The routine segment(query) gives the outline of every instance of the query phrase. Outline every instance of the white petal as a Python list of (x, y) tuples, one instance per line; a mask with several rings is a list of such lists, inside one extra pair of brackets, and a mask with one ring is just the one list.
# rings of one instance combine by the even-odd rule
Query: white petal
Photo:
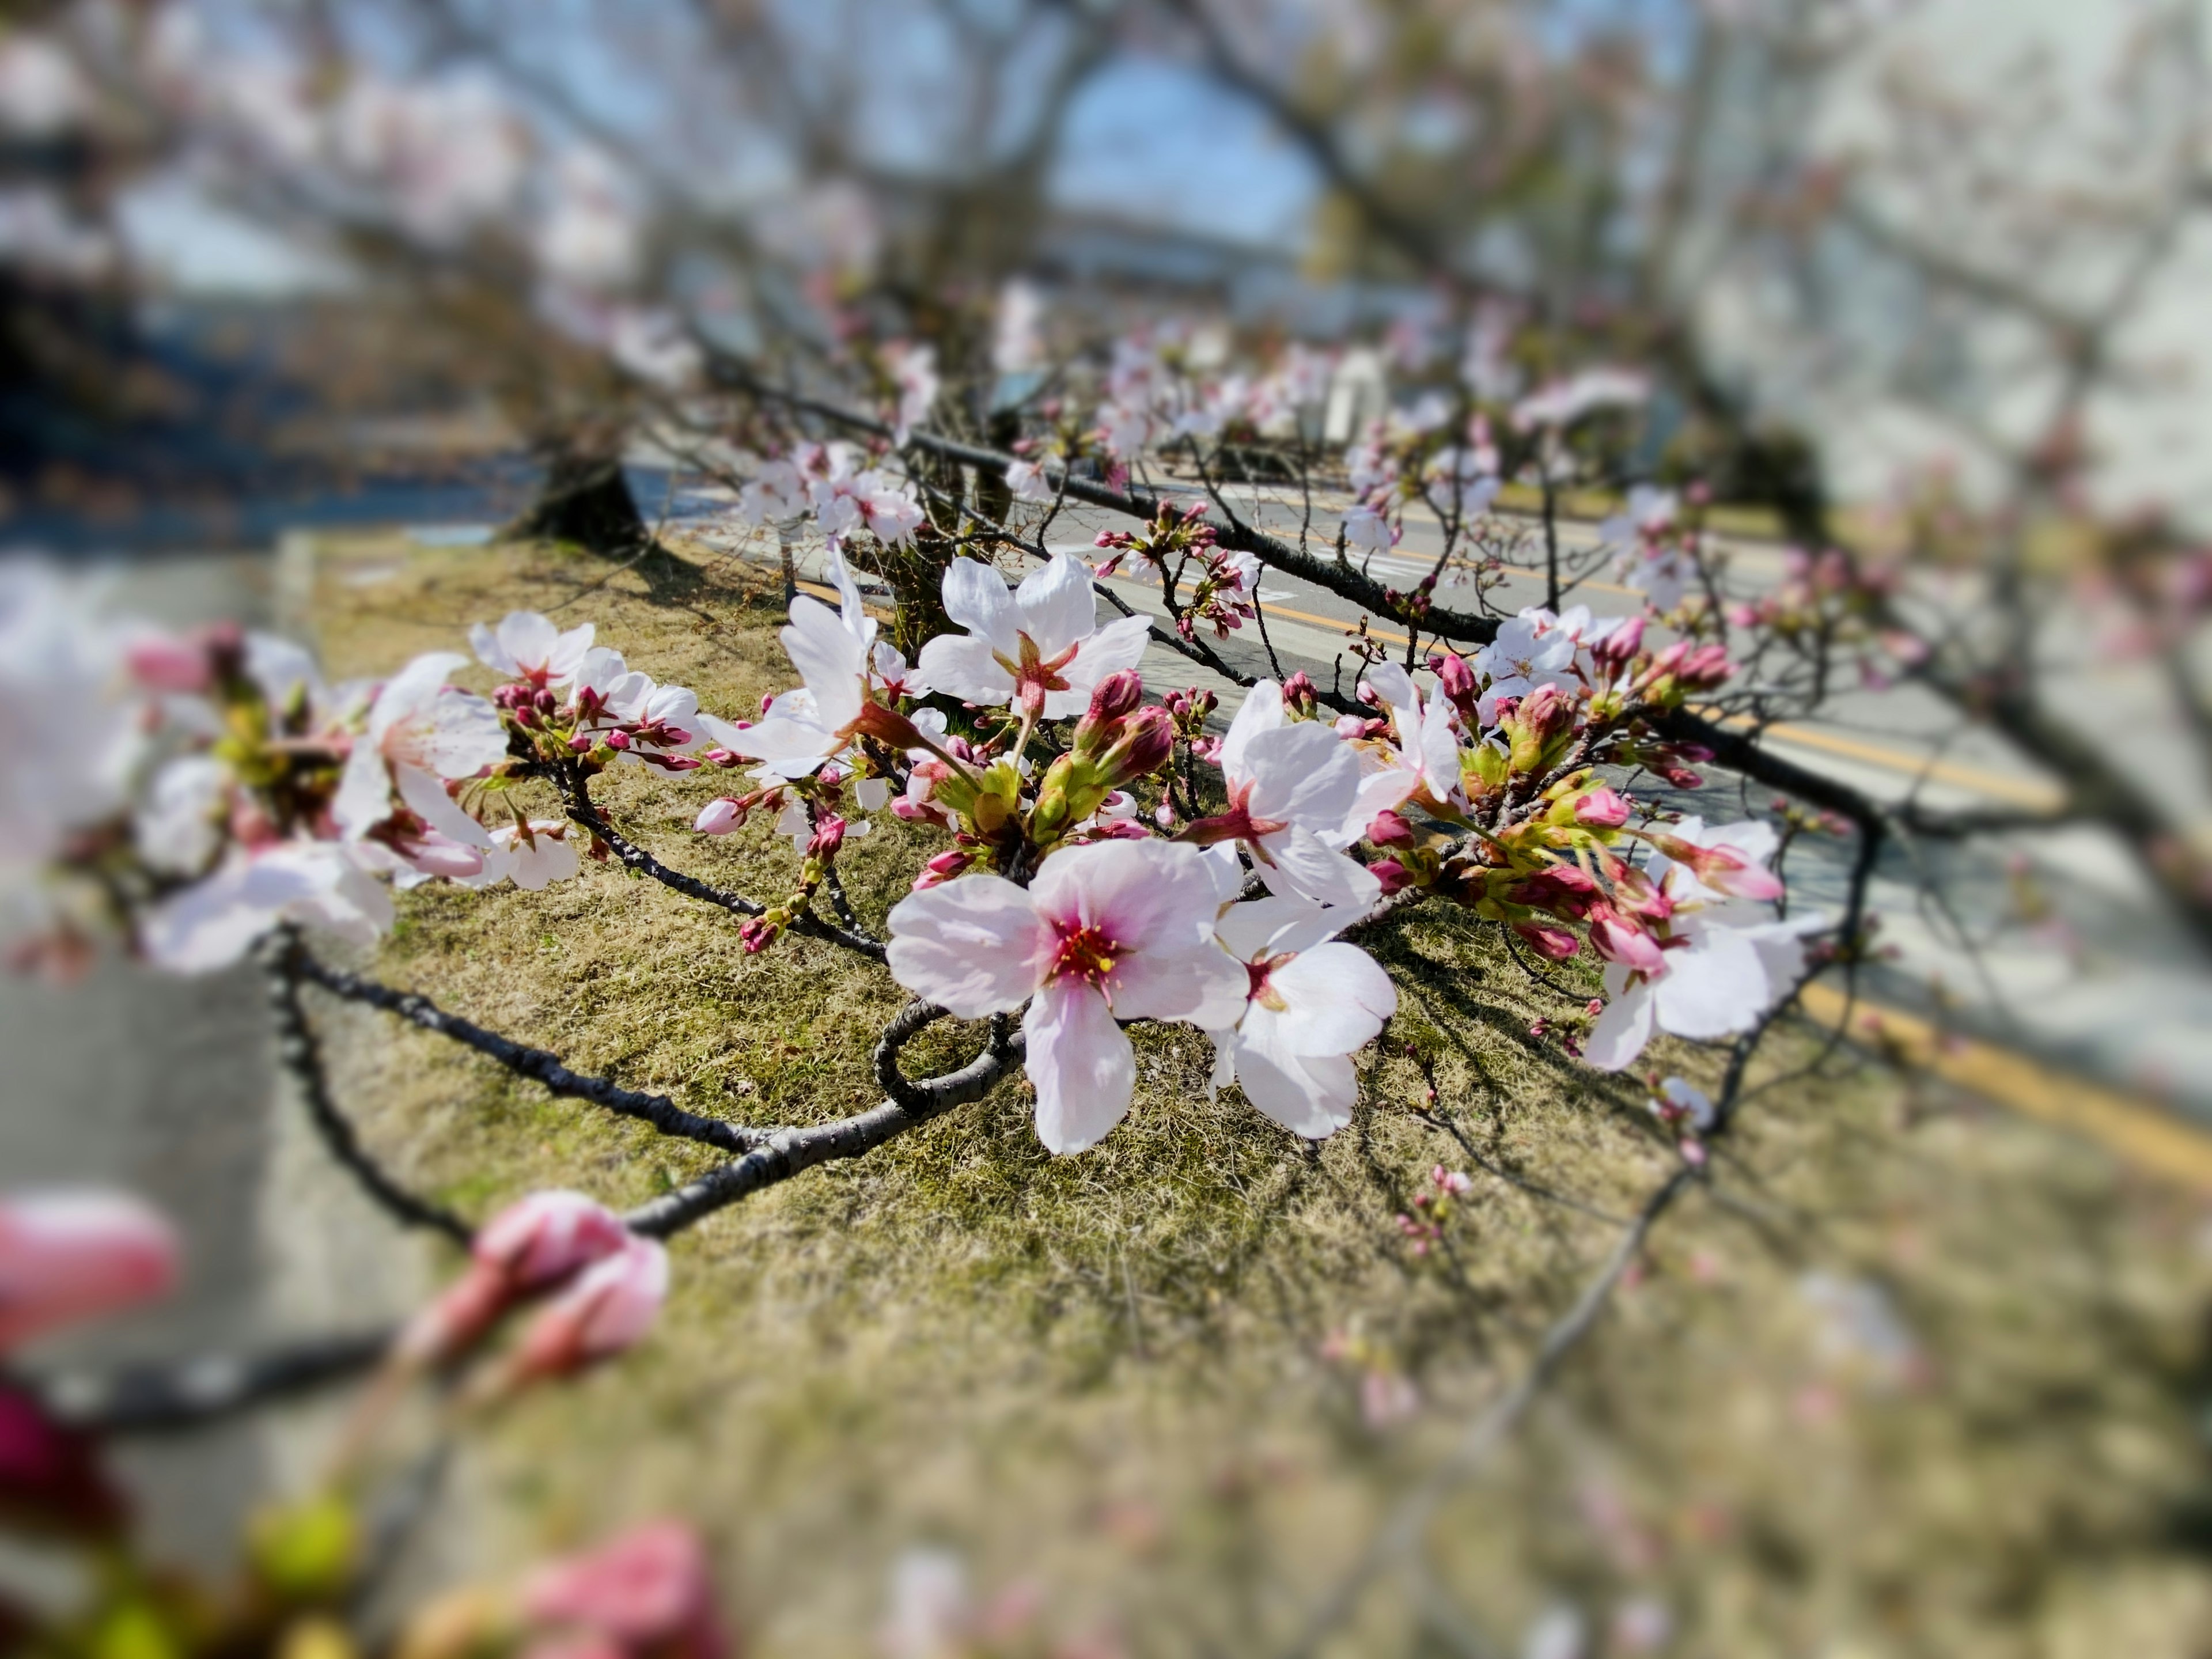
[(1232, 784), (1249, 780), (1251, 775), (1245, 759), (1246, 744), (1261, 733), (1275, 731), (1285, 724), (1280, 687), (1272, 680), (1261, 680), (1250, 689), (1231, 724), (1223, 744), (1218, 762)]
[(1012, 698), (1016, 686), (1012, 674), (998, 661), (992, 645), (983, 637), (945, 635), (929, 640), (921, 649), (915, 675), (921, 687), (985, 706), (1006, 703)]
[(1132, 1048), (1099, 993), (1085, 983), (1063, 981), (1039, 991), (1023, 1024), (1027, 1044), (1025, 1071), (1037, 1090), (1036, 1127), (1040, 1140), (1056, 1155), (1083, 1151), (1103, 1139), (1127, 1114), (1133, 1090), (1134, 1062)]
[(1072, 553), (1058, 553), (1046, 567), (1024, 578), (1015, 595), (1016, 626), (1031, 639), (1042, 657), (1049, 658), (1091, 635), (1096, 629), (1097, 599), (1089, 567)]
[(1040, 914), (1064, 924), (1098, 927), (1124, 952), (1170, 948), (1211, 941), (1217, 902), (1213, 875), (1196, 848), (1182, 843), (1115, 840), (1064, 848), (1048, 857), (1030, 887)]
[(860, 714), (867, 667), (867, 651), (845, 628), (837, 615), (817, 600), (801, 595), (791, 603), (789, 624), (780, 632), (781, 641), (814, 698), (822, 726), (832, 732), (844, 728)]
[(1634, 1061), (1647, 1044), (1653, 1029), (1654, 999), (1649, 981), (1638, 981), (1618, 989), (1594, 1022), (1585, 1045), (1583, 1058), (1594, 1069), (1616, 1073)]
[(493, 845), (485, 829), (453, 800), (438, 780), (428, 773), (404, 763), (392, 768), (392, 775), (402, 799), (429, 828), (463, 845), (486, 850)]
[(1655, 992), (1659, 1024), (1675, 1035), (1701, 1041), (1748, 1030), (1772, 1000), (1765, 969), (1753, 945), (1733, 929), (1719, 928), (1698, 933), (1688, 948), (1667, 952), (1668, 969), (1656, 982)]
[(1003, 578), (991, 567), (959, 556), (947, 568), (940, 589), (948, 617), (1012, 659), (1019, 656), (1015, 603)]
[(1381, 897), (1381, 881), (1370, 871), (1342, 852), (1333, 849), (1310, 830), (1301, 825), (1262, 837), (1258, 872), (1273, 892), (1291, 891), (1322, 904), (1363, 913)]
[(1285, 1052), (1306, 1056), (1351, 1054), (1375, 1036), (1397, 1006), (1395, 984), (1366, 952), (1350, 944), (1331, 941), (1304, 951), (1270, 975), (1269, 987), (1288, 1006), (1278, 1018), (1280, 1029), (1279, 1046)]
[(1323, 1138), (1348, 1123), (1357, 1102), (1357, 1074), (1349, 1059), (1341, 1055), (1302, 1056), (1287, 1053), (1274, 1041), (1283, 1023), (1279, 1019), (1260, 1024), (1249, 1016), (1244, 1028), (1233, 1036), (1236, 1079), (1253, 1106), (1293, 1133), (1310, 1139)]
[(1244, 746), (1245, 775), (1254, 785), (1249, 805), (1255, 817), (1299, 824), (1311, 830), (1335, 832), (1350, 810), (1360, 786), (1357, 754), (1328, 726), (1308, 721), (1251, 735)]
[(1245, 1007), (1250, 978), (1244, 968), (1209, 939), (1194, 945), (1140, 951), (1121, 957), (1106, 981), (1113, 1011), (1121, 1019), (1148, 1018), (1185, 1021), (1205, 1029), (1217, 1029), (1233, 1024)]
[(987, 874), (965, 877), (909, 896), (895, 907), (888, 918), (892, 933), (887, 960), (894, 978), (904, 988), (967, 1018), (1014, 1009), (1036, 988), (1048, 940), (1030, 894), (1003, 878)]
[(1047, 718), (1058, 719), (1079, 716), (1087, 709), (1092, 691), (1107, 675), (1139, 665), (1150, 637), (1150, 623), (1143, 616), (1118, 618), (1085, 640), (1060, 676), (1069, 682), (1069, 690), (1048, 692), (1044, 712)]

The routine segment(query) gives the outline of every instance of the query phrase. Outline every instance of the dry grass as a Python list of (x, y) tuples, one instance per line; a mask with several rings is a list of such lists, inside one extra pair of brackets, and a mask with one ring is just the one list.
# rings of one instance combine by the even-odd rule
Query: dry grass
[[(1435, 1162), (1470, 1167), (1447, 1137), (1414, 1115), (1413, 1043), (1436, 1063), (1445, 1109), (1494, 1163), (1603, 1211), (1625, 1212), (1673, 1166), (1633, 1084), (1604, 1080), (1526, 1036), (1532, 1015), (1554, 1007), (1464, 915), (1418, 911), (1373, 944), (1407, 991), (1355, 1125), (1316, 1151), (1205, 1086), (1206, 1044), (1187, 1030), (1139, 1033), (1141, 1087), (1131, 1119), (1094, 1153), (1054, 1161), (1036, 1146), (1018, 1082), (857, 1163), (821, 1170), (709, 1221), (678, 1243), (671, 1316), (640, 1353), (570, 1390), (526, 1402), (483, 1450), (499, 1555), (519, 1559), (661, 1510), (696, 1517), (716, 1540), (736, 1613), (762, 1656), (867, 1653), (890, 1562), (917, 1542), (957, 1547), (985, 1589), (1028, 1581), (1044, 1598), (1027, 1643), (1109, 1632), (1144, 1655), (1267, 1652), (1358, 1549), (1370, 1521), (1503, 1383), (1611, 1241), (1609, 1224), (1479, 1174), (1441, 1251), (1414, 1255), (1395, 1223)], [(2202, 1565), (2208, 1521), (2196, 1209), (2040, 1129), (1939, 1099), (1905, 1122), (1894, 1081), (1845, 1065), (1759, 1096), (1717, 1182), (1670, 1216), (1616, 1310), (1513, 1448), (1451, 1504), (1431, 1537), (1432, 1577), (1455, 1610), (1430, 1613), (1392, 1578), (1336, 1652), (1468, 1652), (1466, 1626), (1506, 1650), (1544, 1603), (1569, 1599), (1601, 1623), (1626, 1597), (1656, 1596), (1672, 1608), (1682, 1654), (2189, 1656), (2212, 1620)], [(878, 969), (804, 939), (748, 959), (726, 918), (604, 866), (544, 895), (416, 892), (379, 969), (456, 1010), (699, 1109), (755, 1121), (817, 1121), (872, 1100), (866, 1044), (901, 996)], [(623, 572), (544, 549), (429, 552), (356, 543), (331, 550), (318, 599), (325, 655), (338, 674), (387, 668), (516, 605), (589, 620), (636, 665), (737, 708), (782, 683), (773, 597), (749, 569), (659, 556)], [(358, 1110), (411, 1176), (474, 1212), (545, 1183), (633, 1202), (702, 1167), (702, 1155), (556, 1102), (419, 1034), (391, 1033)], [(714, 786), (623, 769), (602, 793), (617, 821), (680, 866), (768, 897), (794, 866), (764, 825), (713, 844), (684, 829)], [(1812, 1268), (1883, 1285), (1918, 1341), (1910, 1365), (1828, 1351), (1798, 1281)], [(843, 862), (862, 915), (878, 922), (927, 845), (887, 814)], [(1419, 1408), (1377, 1428), (1358, 1406), (1364, 1368), (1410, 1381)], [(975, 1039), (956, 1030), (915, 1044), (910, 1064), (948, 1062)], [(1759, 1076), (1804, 1061), (1813, 1035), (1783, 1031)], [(1659, 1062), (1710, 1081), (1711, 1056), (1683, 1051)]]

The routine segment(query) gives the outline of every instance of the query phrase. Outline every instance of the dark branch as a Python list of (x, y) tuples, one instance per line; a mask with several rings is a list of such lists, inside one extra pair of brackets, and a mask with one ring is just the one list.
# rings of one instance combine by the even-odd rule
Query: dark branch
[(295, 933), (287, 928), (273, 937), (264, 959), (270, 1003), (275, 1020), (279, 1062), (294, 1081), (312, 1122), (329, 1152), (377, 1204), (404, 1226), (432, 1228), (465, 1245), (473, 1235), (470, 1224), (451, 1211), (411, 1192), (392, 1176), (363, 1149), (353, 1124), (337, 1109), (330, 1090), (318, 1040), (301, 1004), (297, 992), (308, 960)]
[(617, 1115), (646, 1122), (660, 1133), (742, 1153), (758, 1144), (769, 1133), (686, 1111), (665, 1096), (626, 1090), (605, 1078), (576, 1073), (550, 1052), (527, 1047), (444, 1012), (420, 994), (398, 991), (362, 976), (329, 967), (295, 945), (290, 958), (296, 974), (336, 996), (391, 1012), (417, 1026), (477, 1050), (519, 1074), (539, 1083), (554, 1094), (583, 1100)]
[(886, 1090), (894, 1097), (866, 1111), (828, 1124), (776, 1131), (748, 1154), (672, 1194), (631, 1211), (624, 1219), (635, 1232), (665, 1238), (713, 1213), (822, 1163), (861, 1155), (955, 1107), (981, 1098), (1023, 1055), (1023, 1039), (1004, 1015), (993, 1017), (986, 1046), (975, 1060), (951, 1073), (917, 1083), (896, 1073), (896, 1048), (943, 1012), (924, 1003), (915, 1003), (895, 1018), (877, 1053), (878, 1076), (896, 1079)]
[(209, 1355), (179, 1364), (132, 1366), (106, 1373), (67, 1371), (31, 1379), (27, 1385), (51, 1416), (73, 1427), (102, 1432), (156, 1432), (189, 1428), (226, 1419), (273, 1400), (295, 1395), (359, 1374), (378, 1364), (391, 1341), (388, 1330), (305, 1340), (263, 1354)]

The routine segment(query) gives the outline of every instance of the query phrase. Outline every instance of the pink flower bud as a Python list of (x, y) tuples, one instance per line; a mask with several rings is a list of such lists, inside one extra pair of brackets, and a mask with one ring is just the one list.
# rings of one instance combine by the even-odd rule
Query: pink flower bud
[(817, 818), (814, 832), (805, 849), (807, 857), (833, 858), (841, 847), (847, 832), (847, 821), (837, 814), (824, 812)]
[(550, 1564), (533, 1573), (522, 1587), (523, 1615), (534, 1625), (569, 1628), (601, 1638), (623, 1655), (656, 1659), (718, 1659), (727, 1649), (716, 1617), (714, 1594), (703, 1548), (695, 1533), (679, 1522), (665, 1521), (647, 1524), (592, 1552)]
[(1473, 670), (1463, 659), (1455, 653), (1444, 652), (1431, 656), (1431, 664), (1447, 697), (1456, 703), (1475, 696), (1476, 685)]
[(1348, 741), (1358, 739), (1365, 734), (1369, 722), (1356, 715), (1345, 714), (1333, 722), (1333, 728), (1340, 738)]
[(1377, 813), (1369, 825), (1364, 839), (1378, 846), (1410, 844), (1415, 837), (1410, 823), (1395, 810), (1386, 808)]
[(588, 752), (593, 746), (593, 739), (584, 733), (577, 733), (569, 739), (567, 745), (573, 753), (581, 754)]
[(187, 694), (205, 692), (213, 684), (213, 665), (207, 648), (167, 634), (149, 631), (133, 639), (125, 650), (125, 663), (132, 679), (142, 687), (151, 691)]
[(720, 797), (708, 803), (701, 811), (695, 821), (694, 830), (706, 835), (717, 836), (730, 833), (743, 826), (747, 817), (747, 811), (742, 803), (732, 798)]
[(1104, 677), (1095, 687), (1085, 720), (1094, 722), (1121, 719), (1133, 714), (1143, 702), (1144, 688), (1141, 675), (1133, 669), (1117, 671)]
[(1620, 827), (1626, 823), (1631, 809), (1629, 800), (1608, 787), (1601, 786), (1581, 794), (1575, 801), (1576, 821), (1584, 827), (1612, 829)]
[(1656, 974), (1665, 970), (1665, 957), (1656, 939), (1648, 932), (1602, 902), (1592, 908), (1590, 919), (1591, 941), (1601, 957), (1642, 972)]
[(592, 1262), (534, 1317), (520, 1340), (511, 1379), (514, 1383), (568, 1376), (631, 1347), (650, 1330), (665, 1298), (668, 1279), (667, 1253), (659, 1242), (632, 1237), (619, 1251)]
[(1413, 885), (1413, 878), (1410, 872), (1395, 859), (1385, 859), (1367, 866), (1369, 871), (1380, 881), (1382, 894), (1386, 896)]
[(1540, 955), (1550, 960), (1565, 961), (1577, 954), (1581, 942), (1572, 932), (1556, 924), (1524, 921), (1512, 923), (1514, 932)]
[(416, 1363), (441, 1364), (472, 1346), (515, 1302), (557, 1285), (586, 1266), (624, 1249), (632, 1237), (617, 1216), (598, 1202), (574, 1191), (552, 1189), (533, 1193), (505, 1209), (479, 1229), (471, 1244), (471, 1267), (410, 1322), (398, 1340), (398, 1353)]
[(608, 746), (617, 750), (627, 750), (631, 745), (632, 739), (629, 732), (621, 729), (616, 729), (605, 733), (604, 740)]
[(1615, 672), (1624, 668), (1640, 651), (1645, 628), (1645, 617), (1638, 615), (1620, 621), (1603, 638), (1591, 646), (1592, 656), (1598, 664)]
[(122, 1193), (89, 1189), (51, 1189), (24, 1193), (0, 1202), (0, 1356), (52, 1329), (127, 1308), (167, 1293), (176, 1282), (179, 1251), (175, 1235), (164, 1217), (134, 1197)]

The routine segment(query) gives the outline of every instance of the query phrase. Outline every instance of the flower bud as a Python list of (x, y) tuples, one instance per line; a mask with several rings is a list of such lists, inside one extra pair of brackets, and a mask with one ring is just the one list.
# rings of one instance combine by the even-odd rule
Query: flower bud
[(1368, 827), (1364, 839), (1378, 846), (1408, 844), (1413, 840), (1414, 833), (1411, 825), (1396, 810), (1386, 808), (1377, 813)]
[(635, 1344), (650, 1330), (666, 1297), (669, 1266), (665, 1249), (656, 1241), (632, 1236), (617, 1252), (592, 1263), (534, 1317), (521, 1336), (508, 1379), (510, 1385), (571, 1375), (595, 1362), (618, 1354)]
[(1624, 668), (1640, 651), (1646, 624), (1644, 616), (1638, 615), (1626, 618), (1615, 624), (1602, 639), (1594, 643), (1590, 647), (1593, 658), (1601, 665), (1616, 672)]
[(677, 1522), (648, 1523), (598, 1549), (539, 1567), (523, 1584), (520, 1598), (523, 1616), (533, 1625), (589, 1633), (576, 1645), (541, 1643), (528, 1650), (532, 1653), (609, 1651), (623, 1655), (654, 1655), (659, 1659), (720, 1659), (729, 1648), (718, 1621), (705, 1553), (696, 1534)]
[(1432, 654), (1429, 660), (1447, 697), (1455, 704), (1472, 698), (1477, 694), (1475, 678), (1470, 665), (1457, 653), (1448, 651)]
[(629, 733), (626, 731), (617, 728), (605, 734), (604, 740), (608, 746), (617, 750), (626, 750), (631, 746), (632, 739)]
[(517, 1301), (550, 1288), (627, 1245), (631, 1237), (617, 1216), (594, 1200), (573, 1191), (553, 1189), (532, 1194), (505, 1209), (478, 1230), (471, 1244), (471, 1263), (465, 1272), (411, 1320), (398, 1339), (397, 1352), (404, 1358), (420, 1364), (442, 1364), (471, 1347)]
[(131, 677), (140, 687), (151, 691), (187, 694), (202, 693), (210, 689), (214, 682), (213, 665), (206, 647), (162, 632), (149, 631), (133, 639), (125, 649), (125, 659)]
[(1085, 724), (1094, 724), (1122, 718), (1133, 714), (1143, 702), (1144, 688), (1141, 675), (1134, 669), (1117, 671), (1104, 677), (1094, 690)]
[(59, 1188), (21, 1194), (0, 1202), (0, 1355), (51, 1329), (120, 1310), (167, 1293), (177, 1278), (178, 1245), (173, 1231), (161, 1214), (129, 1194), (105, 1190)]
[(1581, 942), (1572, 932), (1556, 924), (1531, 921), (1516, 921), (1511, 924), (1515, 933), (1547, 960), (1565, 961), (1577, 954)]
[(1576, 821), (1584, 827), (1611, 829), (1620, 827), (1626, 823), (1631, 809), (1629, 800), (1609, 787), (1600, 786), (1577, 797), (1574, 805)]
[(732, 798), (722, 797), (711, 801), (698, 815), (694, 826), (696, 832), (714, 836), (730, 833), (743, 826), (747, 817), (747, 810), (741, 802)]
[(584, 733), (577, 733), (568, 739), (567, 746), (573, 753), (582, 754), (589, 752), (594, 745), (592, 738)]
[(1382, 893), (1386, 897), (1413, 884), (1415, 878), (1395, 859), (1383, 859), (1368, 866), (1368, 870), (1380, 881)]

